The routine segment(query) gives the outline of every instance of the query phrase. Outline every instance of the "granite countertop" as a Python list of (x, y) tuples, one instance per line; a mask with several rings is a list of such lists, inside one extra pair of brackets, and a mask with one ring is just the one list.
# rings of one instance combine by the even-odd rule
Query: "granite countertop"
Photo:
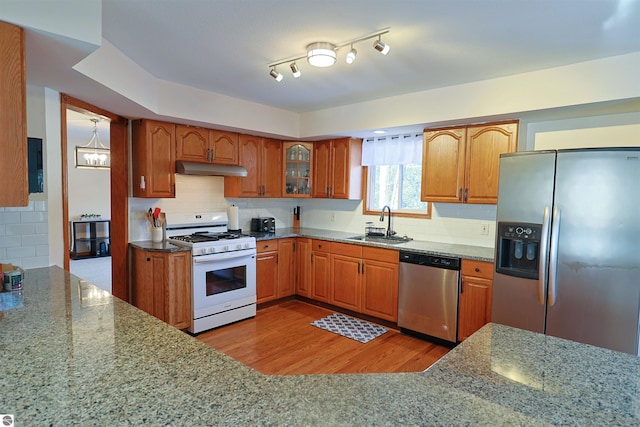
[(154, 242), (150, 240), (143, 241), (137, 241), (129, 242), (130, 245), (139, 249), (150, 251), (165, 252), (176, 252), (191, 251), (191, 248), (184, 246), (175, 245), (166, 241), (158, 242)]
[(298, 229), (290, 228), (279, 229), (274, 233), (249, 233), (259, 240), (293, 237), (305, 237), (345, 243), (349, 243), (369, 246), (382, 247), (390, 249), (434, 255), (449, 256), (481, 261), (490, 262), (494, 262), (494, 249), (486, 247), (414, 240), (404, 243), (394, 244), (366, 241), (359, 241), (348, 239), (358, 234), (345, 232), (303, 227)]
[[(56, 267), (27, 270), (22, 293), (0, 294), (0, 346), (4, 360), (0, 368), (0, 388), (3, 392), (0, 414), (14, 414), (16, 425), (315, 425), (341, 426), (404, 425), (640, 425), (640, 358), (625, 354), (489, 323), (423, 373), (392, 374), (267, 376), (251, 369), (191, 337)], [(9, 299), (18, 306), (9, 309)]]

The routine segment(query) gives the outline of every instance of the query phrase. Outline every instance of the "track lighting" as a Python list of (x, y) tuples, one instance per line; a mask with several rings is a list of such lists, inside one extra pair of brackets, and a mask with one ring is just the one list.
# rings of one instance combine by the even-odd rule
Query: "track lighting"
[(347, 54), (346, 56), (346, 60), (347, 64), (352, 64), (355, 60), (357, 55), (357, 51), (351, 44), (351, 48), (350, 50)]
[(269, 74), (278, 82), (282, 81), (283, 79), (283, 75), (280, 73), (276, 71), (275, 67), (272, 67), (270, 72)]
[(294, 78), (297, 78), (301, 76), (301, 72), (295, 62), (292, 62), (290, 65), (291, 70)]
[(307, 45), (305, 55), (295, 56), (273, 62), (267, 65), (271, 69), (269, 74), (278, 82), (282, 81), (283, 77), (276, 69), (277, 65), (289, 64), (294, 78), (301, 77), (301, 72), (296, 62), (306, 58), (309, 64), (316, 67), (329, 67), (335, 64), (337, 59), (337, 51), (342, 48), (350, 46), (350, 49), (345, 58), (347, 64), (354, 63), (358, 52), (354, 47), (355, 43), (376, 38), (373, 47), (381, 53), (385, 55), (389, 52), (390, 47), (381, 41), (381, 36), (389, 32), (391, 28), (386, 28), (339, 44), (335, 44), (328, 42), (314, 42)]
[(378, 35), (378, 40), (374, 42), (373, 47), (377, 50), (384, 55), (387, 55), (390, 49), (390, 46), (385, 44), (381, 40), (381, 35)]

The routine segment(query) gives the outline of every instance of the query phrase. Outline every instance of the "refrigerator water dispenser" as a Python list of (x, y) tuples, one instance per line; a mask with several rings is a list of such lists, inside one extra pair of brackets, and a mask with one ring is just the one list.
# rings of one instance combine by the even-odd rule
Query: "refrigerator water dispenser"
[(498, 222), (498, 247), (496, 271), (508, 275), (531, 279), (538, 279), (539, 275), (539, 256), (540, 240), (542, 225), (529, 223), (512, 223)]

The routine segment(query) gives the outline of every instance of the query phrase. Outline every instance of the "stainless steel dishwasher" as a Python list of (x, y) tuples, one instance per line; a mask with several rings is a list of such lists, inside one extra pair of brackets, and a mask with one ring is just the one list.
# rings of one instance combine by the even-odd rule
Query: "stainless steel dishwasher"
[(400, 251), (399, 291), (398, 326), (402, 329), (413, 331), (453, 343), (456, 341), (458, 314), (459, 281), (460, 273), (460, 259), (440, 256), (436, 256)]

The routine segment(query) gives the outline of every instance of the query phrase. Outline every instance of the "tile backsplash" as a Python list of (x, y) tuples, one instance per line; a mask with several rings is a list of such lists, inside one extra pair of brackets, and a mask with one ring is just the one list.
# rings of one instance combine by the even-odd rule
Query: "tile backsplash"
[(35, 268), (49, 266), (48, 218), (48, 205), (46, 201), (30, 201), (27, 207), (8, 207), (0, 208), (0, 262), (5, 263), (11, 263), (22, 268)]
[[(292, 227), (294, 206), (302, 206), (301, 226), (350, 232), (356, 234), (363, 234), (366, 221), (373, 221), (378, 224), (379, 216), (362, 215), (362, 201), (322, 199), (301, 199), (283, 198), (279, 199), (259, 198), (224, 198), (224, 177), (176, 175), (176, 199), (130, 199), (130, 241), (151, 239), (151, 230), (144, 218), (144, 213), (151, 207), (159, 207), (167, 213), (184, 213), (224, 211), (233, 204), (239, 207), (239, 222), (241, 229), (249, 231), (251, 217), (274, 217), (276, 221), (276, 228)], [(447, 243), (453, 243), (489, 247), (494, 247), (496, 205), (433, 204), (431, 219), (424, 219), (393, 217), (392, 228), (401, 235), (406, 235), (414, 239)], [(481, 234), (481, 225), (488, 225), (488, 234)]]

